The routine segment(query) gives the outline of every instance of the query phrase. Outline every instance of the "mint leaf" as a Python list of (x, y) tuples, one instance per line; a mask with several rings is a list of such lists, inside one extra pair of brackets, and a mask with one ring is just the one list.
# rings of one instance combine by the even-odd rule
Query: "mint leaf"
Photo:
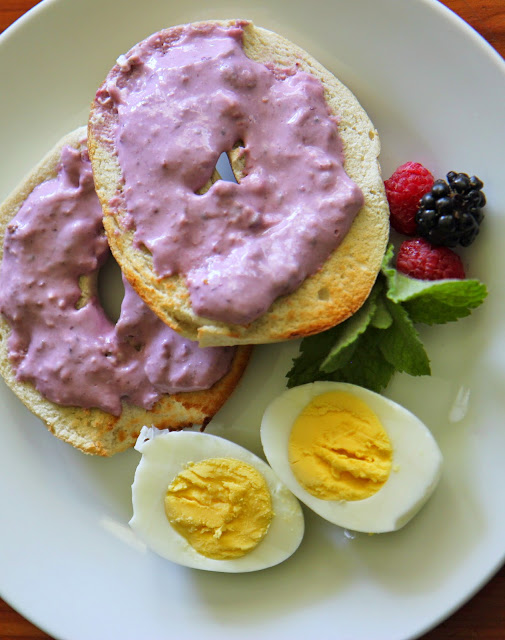
[(321, 362), (325, 359), (336, 339), (337, 334), (340, 330), (340, 325), (338, 325), (326, 331), (303, 339), (300, 346), (300, 354), (293, 361), (292, 367), (287, 374), (288, 381), (287, 386), (292, 387), (314, 381), (319, 379), (320, 372), (319, 370)]
[(394, 257), (394, 246), (391, 242), (387, 248), (383, 257), (382, 262), (381, 270), (385, 275), (385, 270), (391, 269), (395, 270), (392, 264)]
[(337, 330), (335, 334), (335, 341), (328, 354), (322, 362), (320, 366), (321, 370), (326, 373), (334, 371), (338, 369), (349, 360), (359, 338), (366, 330), (376, 311), (376, 301), (379, 295), (382, 291), (382, 287), (378, 286), (372, 290), (371, 294), (359, 310), (345, 322), (337, 326)]
[(386, 304), (393, 320), (391, 326), (380, 333), (379, 349), (386, 360), (398, 371), (408, 373), (413, 376), (424, 375), (431, 375), (430, 366), (427, 354), (411, 319), (407, 311), (400, 305), (387, 300)]
[(431, 325), (449, 322), (470, 315), (471, 311), (481, 304), (487, 295), (486, 286), (477, 280), (444, 280), (433, 284), (428, 288), (412, 295), (405, 300), (404, 306), (413, 321)]
[(386, 329), (390, 327), (393, 321), (392, 317), (387, 308), (386, 301), (384, 295), (377, 298), (376, 304), (376, 308), (372, 318), (370, 322), (371, 326), (380, 329)]
[(381, 330), (370, 327), (360, 338), (355, 345), (352, 355), (347, 362), (332, 374), (327, 374), (323, 379), (354, 384), (365, 387), (378, 393), (387, 386), (396, 368), (384, 357), (379, 347), (381, 340)]

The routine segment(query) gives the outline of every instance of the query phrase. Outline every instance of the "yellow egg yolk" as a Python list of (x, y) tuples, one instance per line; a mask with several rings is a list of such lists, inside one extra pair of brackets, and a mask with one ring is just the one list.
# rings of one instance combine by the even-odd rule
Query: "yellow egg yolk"
[(221, 560), (241, 557), (256, 547), (266, 534), (273, 516), (270, 491), (263, 475), (252, 466), (240, 460), (229, 458), (210, 458), (190, 465), (176, 476), (168, 488), (165, 498), (165, 510), (168, 520), (177, 532), (182, 535), (197, 552), (209, 558)]
[(298, 481), (309, 493), (321, 499), (351, 501), (361, 500), (371, 496), (381, 488), (390, 474), (392, 462), (392, 447), (384, 428), (375, 414), (362, 400), (347, 392), (333, 391), (316, 396), (304, 409), (293, 424), (288, 445), (289, 460), (292, 470)]

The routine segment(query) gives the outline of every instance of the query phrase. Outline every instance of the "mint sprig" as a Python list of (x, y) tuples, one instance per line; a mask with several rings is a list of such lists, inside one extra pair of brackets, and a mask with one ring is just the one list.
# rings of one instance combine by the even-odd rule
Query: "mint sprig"
[(292, 368), (287, 375), (289, 388), (318, 380), (330, 380), (354, 383), (378, 392), (387, 386), (395, 371), (405, 372), (413, 376), (430, 375), (429, 359), (415, 327), (415, 323), (442, 324), (467, 316), (482, 303), (487, 294), (486, 286), (477, 280), (449, 280), (431, 281), (415, 280), (400, 273), (392, 266), (393, 250), (392, 244), (385, 254), (381, 270), (369, 297), (359, 311), (346, 321), (324, 332), (302, 340), (299, 356), (294, 359)]

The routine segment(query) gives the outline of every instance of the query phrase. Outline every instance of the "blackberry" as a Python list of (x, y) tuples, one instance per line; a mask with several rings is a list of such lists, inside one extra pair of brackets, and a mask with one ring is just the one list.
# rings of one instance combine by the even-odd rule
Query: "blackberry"
[(482, 210), (486, 203), (486, 198), (482, 191), (483, 183), (479, 178), (463, 173), (457, 173), (452, 171), (447, 174), (447, 181), (440, 179), (435, 181), (431, 190), (422, 197), (415, 218), (418, 234), (433, 244), (454, 247), (458, 244), (464, 247), (468, 246), (473, 242), (479, 231), (481, 223), (484, 217)]

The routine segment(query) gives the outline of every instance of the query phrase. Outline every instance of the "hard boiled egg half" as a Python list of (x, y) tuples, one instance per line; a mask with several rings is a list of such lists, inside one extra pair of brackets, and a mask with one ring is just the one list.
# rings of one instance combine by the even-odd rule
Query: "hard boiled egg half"
[(143, 454), (136, 471), (132, 488), (133, 516), (129, 524), (139, 537), (156, 553), (178, 564), (204, 570), (224, 572), (247, 572), (263, 569), (277, 564), (288, 558), (299, 547), (304, 531), (304, 518), (299, 502), (263, 460), (235, 443), (211, 434), (187, 431), (173, 432), (144, 427), (134, 447)]
[(284, 484), (304, 503), (323, 518), (342, 527), (361, 532), (378, 533), (396, 530), (405, 525), (421, 508), (433, 492), (441, 474), (442, 456), (435, 440), (426, 426), (408, 410), (383, 396), (356, 385), (333, 382), (316, 382), (287, 390), (268, 406), (262, 419), (261, 440), (267, 460)]

